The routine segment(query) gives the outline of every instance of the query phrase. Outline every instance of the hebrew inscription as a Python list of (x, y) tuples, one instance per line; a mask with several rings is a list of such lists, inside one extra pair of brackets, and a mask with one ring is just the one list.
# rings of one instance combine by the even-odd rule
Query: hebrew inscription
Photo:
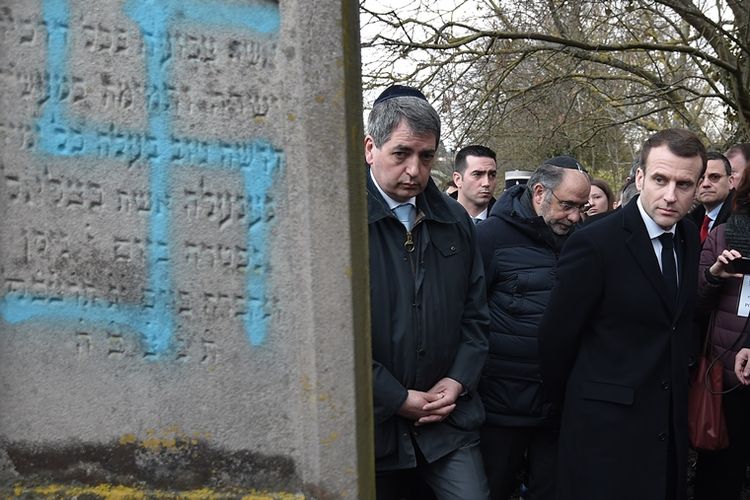
[[(242, 5), (224, 1), (126, 0), (115, 13), (89, 9), (75, 0), (42, 0), (40, 15), (23, 4), (0, 7), (0, 75), (2, 115), (0, 119), (0, 207), (6, 215), (0, 227), (4, 248), (1, 259), (0, 319), (11, 324), (50, 322), (68, 326), (74, 358), (82, 362), (98, 357), (121, 363), (142, 359), (211, 365), (221, 358), (221, 339), (214, 326), (242, 332), (251, 346), (263, 344), (268, 332), (268, 244), (275, 217), (273, 187), (282, 174), (285, 159), (268, 123), (280, 118), (275, 61), (280, 20), (278, 2), (259, 0)], [(46, 58), (20, 63), (26, 53), (44, 53)], [(222, 124), (218, 127), (205, 127), (206, 122)]]

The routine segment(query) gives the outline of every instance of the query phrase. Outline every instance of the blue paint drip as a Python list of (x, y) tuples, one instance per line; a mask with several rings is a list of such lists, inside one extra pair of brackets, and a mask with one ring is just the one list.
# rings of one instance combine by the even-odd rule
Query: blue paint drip
[(48, 101), (45, 105), (40, 123), (40, 147), (50, 153), (54, 154), (53, 148), (49, 141), (53, 141), (60, 123), (64, 121), (61, 108), (59, 87), (67, 78), (66, 66), (65, 62), (69, 60), (67, 48), (67, 36), (69, 15), (67, 0), (43, 0), (43, 13), (48, 33), (48, 43), (47, 66), (48, 78), (47, 89)]
[(268, 214), (273, 213), (273, 206), (266, 205), (266, 194), (271, 189), (275, 172), (281, 170), (280, 157), (271, 149), (269, 144), (253, 156), (252, 162), (248, 167), (243, 168), (245, 191), (249, 195), (248, 203), (247, 218), (250, 222), (247, 245), (249, 256), (249, 264), (247, 270), (247, 277), (246, 298), (248, 302), (248, 311), (245, 322), (246, 332), (251, 345), (261, 345), (264, 341), (267, 328), (267, 314), (265, 310), (266, 280), (261, 267), (257, 264), (257, 260), (267, 255), (267, 242), (269, 238), (269, 225)]
[[(159, 102), (168, 102), (169, 97), (166, 91), (167, 75), (169, 71), (169, 62), (167, 42), (169, 15), (166, 6), (153, 0), (131, 1), (125, 6), (125, 12), (139, 25), (147, 47), (146, 76), (149, 88), (157, 89)], [(172, 130), (170, 118), (160, 105), (148, 110), (149, 133), (154, 139), (158, 153), (151, 162), (149, 179), (151, 191), (158, 207), (166, 202), (169, 183), (169, 162), (172, 155)], [(154, 311), (155, 319), (149, 323), (145, 336), (159, 349), (167, 349), (174, 329), (174, 322), (166, 294), (157, 293)], [(163, 250), (159, 244), (152, 244), (149, 248), (147, 263), (149, 274), (149, 288), (158, 291), (163, 287), (171, 288), (173, 284), (167, 255), (161, 255)], [(149, 221), (149, 237), (152, 242), (170, 242), (170, 211), (151, 210)]]
[[(59, 87), (70, 81), (66, 70), (69, 58), (67, 39), (69, 8), (67, 0), (43, 0), (44, 18), (49, 32), (47, 69), (49, 74), (48, 100), (38, 123), (40, 150), (55, 157), (91, 157), (116, 155), (129, 163), (145, 156), (150, 165), (150, 189), (158, 207), (166, 201), (169, 185), (169, 167), (198, 164), (208, 168), (226, 168), (243, 171), (250, 224), (247, 244), (253, 264), (248, 269), (246, 293), (249, 308), (244, 327), (250, 344), (256, 346), (264, 342), (267, 328), (266, 281), (259, 260), (266, 257), (270, 221), (268, 214), (274, 212), (267, 195), (282, 169), (282, 155), (264, 140), (235, 145), (220, 143), (190, 141), (190, 147), (173, 138), (170, 117), (159, 106), (148, 110), (148, 133), (124, 132), (112, 138), (113, 126), (98, 131), (71, 125), (60, 100)], [(44, 300), (40, 297), (23, 297), (10, 292), (0, 300), (0, 317), (11, 323), (64, 319), (82, 321), (90, 324), (134, 329), (141, 332), (150, 351), (155, 354), (165, 353), (169, 348), (174, 329), (174, 320), (167, 293), (159, 293), (172, 286), (168, 248), (156, 243), (169, 241), (170, 211), (153, 210), (149, 219), (149, 238), (151, 242), (147, 259), (149, 286), (156, 294), (153, 307), (127, 306), (100, 301), (98, 305), (82, 304), (70, 299)], [(280, 24), (278, 6), (230, 6), (218, 2), (128, 0), (124, 10), (140, 27), (147, 49), (146, 70), (148, 85), (159, 92), (159, 102), (168, 102), (167, 86), (170, 58), (167, 43), (167, 32), (170, 22), (179, 20), (255, 31), (260, 34), (276, 34)]]

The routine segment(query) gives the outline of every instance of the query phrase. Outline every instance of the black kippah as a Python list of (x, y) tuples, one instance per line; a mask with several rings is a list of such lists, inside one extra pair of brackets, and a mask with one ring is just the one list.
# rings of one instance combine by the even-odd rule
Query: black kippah
[(586, 171), (578, 161), (574, 158), (570, 156), (557, 156), (547, 160), (543, 162), (543, 165), (549, 165), (556, 166), (561, 168), (570, 169), (586, 172)]
[(378, 98), (374, 101), (373, 106), (390, 99), (400, 97), (416, 97), (426, 101), (427, 100), (423, 93), (414, 87), (399, 85), (392, 85), (380, 94)]

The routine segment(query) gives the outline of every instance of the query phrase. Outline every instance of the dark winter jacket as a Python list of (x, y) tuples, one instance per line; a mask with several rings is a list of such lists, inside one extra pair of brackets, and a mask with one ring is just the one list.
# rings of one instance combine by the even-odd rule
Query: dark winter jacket
[[(714, 230), (727, 221), (731, 213), (735, 191), (731, 189), (718, 213), (710, 231)], [(685, 218), (693, 221), (700, 231), (703, 221), (706, 214), (706, 209), (701, 203), (694, 208)]]
[[(413, 439), (428, 462), (432, 462), (461, 447), (478, 440), (479, 429), (484, 419), (484, 411), (476, 390), (487, 349), (488, 316), (482, 263), (476, 243), (474, 226), (462, 206), (445, 195), (430, 181), (425, 191), (416, 197), (418, 216), (412, 232), (414, 251), (409, 253), (405, 247), (406, 231), (394, 215), (368, 174), (368, 212), (371, 300), (371, 321), (376, 470), (411, 468), (417, 466)], [(414, 427), (413, 422), (397, 415), (410, 389), (427, 391), (445, 376), (462, 383), (465, 392), (457, 401), (455, 410), (442, 422)]]
[[(717, 283), (711, 283), (706, 279), (705, 272), (710, 266), (716, 262), (717, 257), (724, 249), (733, 248), (726, 242), (727, 223), (719, 226), (710, 232), (703, 246), (700, 258), (698, 307), (705, 312), (713, 314), (709, 326), (712, 345), (712, 359), (720, 358), (724, 366), (724, 388), (733, 387), (739, 383), (734, 372), (735, 355), (744, 346), (747, 335), (742, 332), (748, 318), (737, 316), (742, 279), (738, 278), (726, 278)], [(745, 252), (738, 249), (744, 256)]]
[(481, 378), (479, 392), (485, 407), (488, 425), (517, 426), (537, 426), (549, 423), (549, 405), (543, 401), (538, 358), (537, 327), (546, 308), (552, 287), (560, 249), (565, 238), (555, 235), (540, 216), (536, 215), (532, 206), (530, 193), (525, 186), (519, 185), (511, 188), (501, 196), (487, 219), (477, 226), (477, 235), (484, 263), (490, 315), (489, 353)]

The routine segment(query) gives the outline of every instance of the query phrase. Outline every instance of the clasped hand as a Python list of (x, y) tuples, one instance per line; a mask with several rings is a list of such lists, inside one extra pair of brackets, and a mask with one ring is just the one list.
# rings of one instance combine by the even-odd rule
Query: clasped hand
[(407, 398), (398, 412), (399, 415), (414, 421), (416, 426), (442, 421), (454, 410), (456, 406), (455, 402), (463, 390), (463, 386), (455, 380), (446, 377), (440, 380), (430, 389), (427, 392), (415, 390), (408, 390)]

